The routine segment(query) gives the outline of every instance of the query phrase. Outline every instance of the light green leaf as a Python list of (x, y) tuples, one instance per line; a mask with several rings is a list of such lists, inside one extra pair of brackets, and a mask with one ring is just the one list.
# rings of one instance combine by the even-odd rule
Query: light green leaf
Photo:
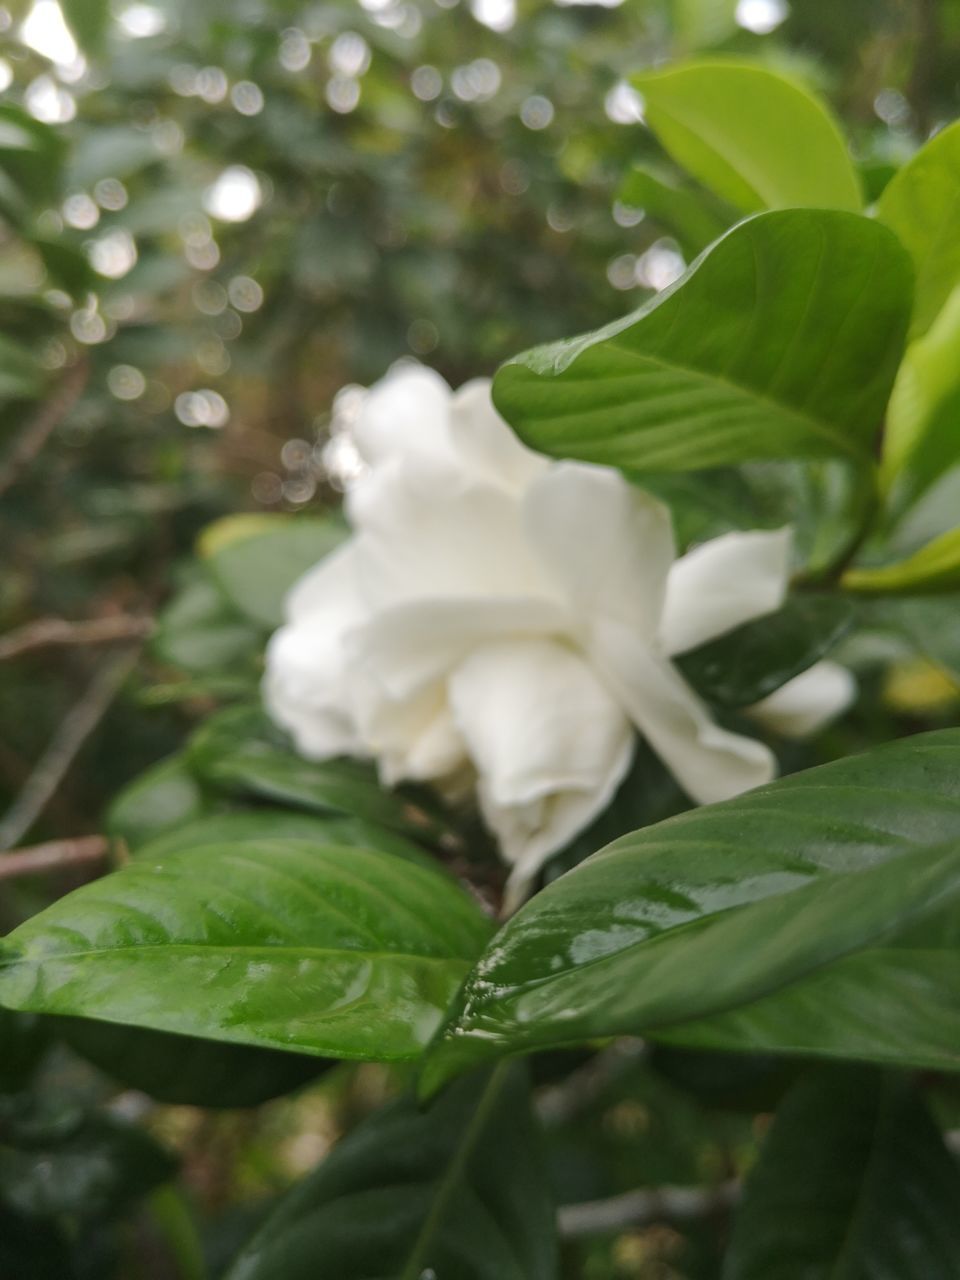
[(377, 1113), (346, 1138), (312, 1175), (294, 1189), (240, 1254), (226, 1280), (373, 1280), (378, 1277), (413, 1280), (434, 1276), (458, 1280), (556, 1280), (558, 1270), (554, 1219), (524, 1072), (514, 1067), (488, 1076), (460, 1081), (424, 1112), (412, 1098), (403, 1098)]
[[(856, 962), (879, 939), (905, 935), (897, 959), (907, 975), (918, 942), (905, 936), (908, 926), (947, 904), (960, 922), (960, 730), (920, 736), (781, 780), (731, 801), (694, 810), (618, 840), (546, 888), (504, 926), (467, 981), (446, 1031), (434, 1048), (425, 1074), (428, 1087), (478, 1059), (619, 1034), (665, 1034), (681, 1043), (716, 1048), (730, 1010), (733, 1029), (721, 1047), (859, 1056), (960, 1069), (956, 1016), (946, 1015), (942, 998), (960, 969), (960, 955), (947, 923), (922, 933), (928, 959), (938, 958), (943, 976), (935, 994), (922, 990), (928, 967), (921, 961), (914, 992), (875, 973), (858, 1016), (850, 1017), (851, 1000), (836, 999), (846, 1021), (831, 1017), (830, 966)], [(780, 992), (812, 975), (819, 976), (819, 1003), (808, 1002), (807, 1017), (777, 1017)], [(750, 1015), (766, 997), (768, 1007), (758, 1025)], [(703, 1031), (698, 1020), (713, 1017), (715, 1025)]]
[(550, 454), (639, 470), (689, 470), (759, 459), (845, 457), (865, 466), (901, 356), (910, 303), (910, 264), (892, 233), (865, 218), (832, 211), (790, 210), (759, 215), (736, 226), (695, 262), (683, 277), (636, 312), (593, 333), (532, 350), (503, 365), (493, 382), (496, 406), (530, 446)]
[(900, 505), (912, 502), (930, 487), (939, 477), (960, 460), (960, 289), (959, 285), (948, 298), (927, 333), (909, 344), (895, 381), (888, 406), (881, 473), (885, 488), (894, 490)]
[(956, 234), (960, 220), (960, 122), (954, 122), (929, 140), (888, 184), (877, 205), (878, 218), (895, 231), (913, 258), (918, 277), (912, 331), (916, 336), (928, 330), (952, 291), (960, 282), (960, 237)]
[(759, 1160), (748, 1179), (744, 1201), (734, 1221), (733, 1235), (723, 1274), (725, 1280), (895, 1280), (951, 1280), (960, 1274), (960, 1173), (922, 1103), (905, 1081), (884, 1081), (861, 1070), (818, 1072), (798, 1083), (782, 1103)]
[(162, 611), (150, 645), (159, 659), (192, 674), (214, 672), (254, 670), (254, 662), (261, 656), (263, 645), (263, 628), (231, 605), (220, 588), (205, 571), (201, 564), (188, 578)]
[(717, 59), (692, 62), (632, 77), (634, 84), (644, 97), (646, 120), (671, 156), (697, 179), (745, 213), (771, 208), (810, 207), (858, 211), (863, 207), (859, 179), (838, 126), (822, 103), (799, 84), (780, 74), (751, 63)]
[(148, 859), (141, 856), (122, 869), (63, 898), (7, 936), (0, 952), (0, 1003), (15, 1009), (88, 1017), (206, 1038), (338, 1057), (393, 1061), (416, 1057), (440, 1021), (459, 984), (489, 933), (487, 920), (447, 875), (377, 851), (282, 839), (253, 847), (224, 844)]
[(960, 527), (936, 538), (904, 561), (875, 568), (857, 568), (846, 571), (840, 583), (844, 589), (856, 593), (881, 595), (904, 594), (929, 594), (946, 591), (960, 590)]
[(248, 619), (270, 630), (283, 622), (283, 601), (287, 592), (302, 575), (326, 556), (343, 540), (345, 529), (337, 520), (276, 515), (228, 517), (205, 530), (199, 545), (213, 576), (229, 602)]

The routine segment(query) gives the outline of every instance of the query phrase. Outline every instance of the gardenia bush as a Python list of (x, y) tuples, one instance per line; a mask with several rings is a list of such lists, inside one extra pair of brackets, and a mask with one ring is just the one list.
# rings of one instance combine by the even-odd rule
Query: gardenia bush
[[(723, 228), (675, 282), (599, 330), (523, 353), (455, 392), (425, 367), (402, 364), (367, 393), (351, 429), (358, 465), (342, 519), (323, 512), (225, 519), (203, 532), (189, 576), (158, 623), (154, 652), (187, 673), (203, 715), (181, 750), (118, 795), (107, 818), (120, 866), (20, 923), (1, 943), (0, 996), (7, 1018), (58, 1015), (57, 1034), (121, 1079), (163, 1101), (247, 1105), (287, 1092), (337, 1062), (383, 1063), (394, 1099), (353, 1128), (244, 1243), (225, 1274), (236, 1280), (560, 1280), (558, 1239), (669, 1220), (721, 1223), (723, 1280), (954, 1280), (960, 1273), (960, 1179), (954, 1155), (960, 1039), (960, 746), (943, 637), (959, 603), (960, 329), (960, 123), (940, 129), (896, 172), (863, 179), (828, 108), (792, 79), (750, 62), (710, 60), (667, 67), (634, 80), (678, 185), (643, 174), (671, 218), (706, 210)], [(691, 1125), (730, 1124), (732, 1167), (699, 1154), (678, 1193), (658, 1161), (659, 1092), (617, 1111), (655, 1171), (637, 1196), (591, 1197), (589, 1161), (563, 1156), (578, 1113), (593, 1142), (592, 1099), (655, 1076), (697, 1101)], [(930, 731), (891, 736), (878, 708), (905, 679), (934, 683)], [(554, 1126), (548, 1173), (539, 1119)]]
[[(354, 536), (297, 582), (286, 601), (287, 623), (269, 642), (264, 690), (267, 708), (306, 758), (323, 760), (342, 755), (373, 756), (385, 786), (405, 781), (431, 782), (455, 803), (475, 783), (479, 803), (518, 889), (608, 805), (630, 764), (638, 729), (693, 799), (701, 803), (724, 800), (772, 779), (775, 757), (765, 744), (724, 729), (669, 660), (782, 606), (788, 588), (790, 531), (732, 532), (701, 544), (677, 559), (669, 509), (612, 469), (547, 460), (523, 447), (492, 406), (488, 382), (479, 380), (452, 394), (439, 375), (407, 366), (390, 374), (367, 398), (352, 434), (365, 470), (346, 498)], [(812, 732), (849, 703), (853, 685), (844, 669), (824, 660), (744, 712), (773, 730)]]

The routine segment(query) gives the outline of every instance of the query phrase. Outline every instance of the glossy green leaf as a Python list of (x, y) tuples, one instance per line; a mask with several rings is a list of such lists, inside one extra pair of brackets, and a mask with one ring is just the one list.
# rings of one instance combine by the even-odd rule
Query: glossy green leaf
[(675, 185), (648, 166), (631, 171), (624, 180), (619, 195), (624, 203), (644, 210), (645, 215), (661, 225), (667, 232), (675, 237), (688, 258), (694, 257), (721, 235), (729, 226), (732, 218), (724, 219), (714, 209), (704, 193)]
[(554, 1219), (524, 1072), (515, 1068), (461, 1081), (424, 1112), (412, 1098), (404, 1098), (379, 1112), (348, 1136), (309, 1178), (294, 1189), (240, 1255), (226, 1280), (422, 1280), (433, 1275), (448, 1280), (556, 1280), (557, 1266)]
[(408, 835), (435, 838), (441, 834), (438, 818), (400, 792), (385, 790), (377, 780), (373, 766), (348, 758), (314, 763), (303, 759), (281, 744), (283, 739), (258, 708), (234, 707), (212, 716), (192, 738), (188, 747), (189, 763), (203, 782), (227, 792), (258, 797), (321, 812), (353, 814)]
[(744, 1201), (737, 1214), (723, 1280), (951, 1280), (960, 1274), (960, 1172), (921, 1101), (902, 1080), (886, 1082), (861, 1070), (818, 1072), (798, 1083), (780, 1108), (759, 1160), (748, 1179)]
[[(860, 953), (948, 904), (960, 921), (960, 730), (923, 735), (786, 778), (731, 801), (694, 810), (620, 839), (547, 887), (504, 926), (469, 978), (427, 1067), (427, 1086), (480, 1058), (608, 1036), (679, 1030), (681, 1043), (718, 1048), (716, 1034), (698, 1034), (693, 1021), (733, 1013), (726, 1048), (848, 1054), (960, 1068), (956, 1018), (945, 1016), (941, 1000), (960, 967), (960, 956), (950, 935), (928, 930), (911, 1000), (904, 987), (874, 976), (873, 994), (845, 1029), (815, 1004), (805, 1018), (777, 1018), (777, 997), (769, 1000), (761, 1034), (750, 1034), (750, 1005), (818, 973), (821, 1004), (829, 999), (830, 965), (855, 964)], [(925, 960), (940, 959), (941, 989), (924, 999)], [(918, 945), (913, 938), (897, 958), (907, 975)], [(838, 1001), (847, 1016), (851, 1002)]]
[(226, 1044), (175, 1034), (72, 1017), (46, 1020), (72, 1049), (124, 1087), (137, 1089), (161, 1103), (221, 1109), (255, 1106), (296, 1089), (318, 1076), (327, 1066), (322, 1059), (239, 1044)]
[(270, 630), (284, 622), (283, 601), (287, 592), (302, 574), (319, 562), (343, 540), (345, 527), (336, 520), (266, 515), (229, 517), (206, 530), (199, 544), (212, 574), (227, 598), (245, 617)]
[(908, 346), (891, 394), (884, 436), (881, 475), (887, 489), (893, 489), (901, 504), (914, 501), (951, 467), (960, 462), (960, 286), (949, 297), (928, 331)]
[(731, 709), (743, 708), (763, 699), (828, 653), (849, 629), (853, 611), (848, 601), (832, 596), (795, 595), (776, 613), (746, 624), (679, 657), (676, 662), (686, 678), (704, 699), (716, 706)]
[(135, 850), (137, 856), (160, 858), (168, 854), (221, 843), (259, 844), (265, 840), (309, 839), (318, 844), (356, 846), (385, 852), (435, 868), (437, 860), (412, 841), (395, 832), (358, 817), (329, 816), (272, 808), (208, 814), (169, 828)]
[(851, 569), (844, 574), (841, 584), (845, 590), (867, 594), (927, 594), (960, 589), (960, 527), (941, 535), (905, 560), (885, 566)]
[(29, 1217), (56, 1217), (67, 1215), (100, 1218), (117, 1214), (174, 1174), (177, 1161), (142, 1130), (110, 1117), (78, 1114), (75, 1122), (50, 1134), (17, 1132), (16, 1125), (4, 1124), (0, 1133), (0, 1201), (9, 1211)]
[(692, 175), (743, 212), (777, 208), (809, 207), (858, 211), (863, 207), (859, 179), (838, 126), (821, 102), (793, 80), (758, 65), (730, 60), (703, 60), (635, 76), (632, 81), (644, 96), (646, 120), (671, 156)]
[(177, 754), (159, 762), (133, 780), (114, 798), (107, 811), (105, 825), (109, 834), (122, 839), (133, 850), (170, 827), (175, 828), (203, 814), (209, 807), (209, 803), (193, 773), (188, 769), (182, 755)]
[(956, 231), (960, 218), (960, 122), (953, 122), (928, 141), (888, 184), (878, 202), (877, 213), (879, 219), (895, 231), (913, 258), (917, 277), (913, 332), (920, 335), (928, 330), (951, 292), (960, 282), (960, 243)]
[(489, 934), (489, 922), (446, 875), (376, 851), (286, 840), (255, 846), (223, 844), (136, 861), (50, 906), (6, 937), (0, 956), (0, 1003), (18, 1009), (88, 1017), (219, 1040), (339, 1057), (399, 1060), (415, 1057), (436, 1028), (465, 973)]
[(701, 257), (683, 277), (636, 312), (596, 332), (529, 351), (504, 365), (494, 380), (496, 406), (529, 445), (550, 454), (639, 470), (689, 470), (765, 458), (844, 457), (865, 466), (902, 352), (910, 301), (909, 262), (892, 233), (862, 217), (832, 211), (792, 210), (760, 214), (737, 225)]

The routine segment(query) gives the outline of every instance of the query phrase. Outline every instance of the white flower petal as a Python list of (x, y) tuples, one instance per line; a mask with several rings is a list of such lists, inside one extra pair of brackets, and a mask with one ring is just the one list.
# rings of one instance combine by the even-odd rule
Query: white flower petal
[(267, 648), (262, 694), (266, 709), (275, 721), (291, 733), (299, 751), (310, 759), (322, 759), (341, 754), (367, 754), (357, 731), (350, 695), (345, 636), (367, 613), (357, 589), (355, 544), (346, 543), (301, 577), (291, 590), (286, 599), (287, 624), (274, 633)]
[(475, 379), (465, 384), (453, 395), (450, 406), (450, 433), (452, 443), (466, 470), (518, 495), (551, 466), (547, 459), (527, 448), (499, 414), (492, 403), (490, 379)]
[(416, 599), (504, 596), (556, 599), (556, 592), (525, 535), (518, 502), (508, 493), (484, 482), (475, 482), (442, 464), (424, 463), (414, 458), (396, 458), (372, 474), (351, 497), (350, 516), (359, 531), (357, 564), (362, 593), (382, 607)]
[(393, 369), (368, 392), (352, 432), (353, 439), (364, 462), (375, 468), (392, 458), (417, 456), (453, 458), (448, 421), (451, 390), (439, 373), (420, 365), (405, 364)]
[(581, 655), (566, 646), (549, 640), (508, 640), (478, 647), (454, 673), (449, 682), (450, 706), (479, 776), (479, 796), (485, 819), (499, 839), (504, 857), (524, 879), (531, 877), (550, 854), (560, 849), (608, 804), (628, 768), (633, 746), (633, 734), (627, 717)]
[(801, 738), (813, 735), (847, 709), (855, 699), (857, 692), (857, 683), (851, 672), (840, 664), (826, 659), (815, 664), (748, 709), (746, 713), (765, 728), (789, 738)]
[(600, 616), (617, 619), (631, 627), (638, 635), (652, 640), (657, 633), (666, 589), (667, 577), (675, 552), (670, 514), (664, 505), (610, 469), (575, 463), (563, 463), (555, 465), (532, 485), (524, 501), (528, 536), (577, 611), (588, 621)]
[(672, 655), (682, 653), (756, 618), (780, 609), (786, 595), (792, 534), (788, 528), (774, 531), (731, 532), (696, 547), (675, 562), (669, 573), (660, 637), (665, 652)]
[(775, 773), (775, 759), (765, 744), (723, 729), (711, 719), (708, 710), (668, 660), (648, 649), (628, 627), (601, 623), (594, 628), (593, 657), (635, 724), (692, 799), (701, 804), (727, 799), (771, 780)]
[(430, 599), (397, 605), (375, 614), (367, 624), (354, 628), (349, 638), (350, 660), (363, 670), (368, 683), (393, 699), (404, 699), (425, 686), (445, 677), (478, 646), (502, 638), (558, 635), (570, 628), (566, 613), (553, 602), (521, 598), (489, 597), (478, 599), (464, 598)]

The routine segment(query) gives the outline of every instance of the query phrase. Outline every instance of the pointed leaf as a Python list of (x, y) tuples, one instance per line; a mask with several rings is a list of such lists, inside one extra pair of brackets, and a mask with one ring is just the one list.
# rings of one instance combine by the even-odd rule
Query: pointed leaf
[(489, 933), (488, 922), (448, 876), (381, 852), (287, 840), (255, 846), (215, 845), (151, 859), (145, 857), (57, 902), (7, 936), (0, 954), (0, 1002), (12, 1008), (82, 1016), (214, 1039), (347, 1058), (398, 1060), (415, 1057), (440, 1022), (459, 984)]
[[(723, 1047), (855, 1055), (960, 1068), (955, 1026), (960, 1017), (946, 1017), (941, 1003), (960, 966), (955, 937), (928, 929), (896, 955), (908, 974), (916, 947), (941, 957), (944, 976), (936, 993), (921, 990), (927, 967), (921, 965), (912, 999), (903, 980), (891, 991), (877, 978), (866, 1010), (850, 1022), (848, 1043), (835, 1020), (812, 1004), (806, 1018), (777, 1020), (776, 993), (822, 970), (821, 1003), (829, 1001), (829, 965), (855, 964), (859, 953), (948, 905), (960, 922), (960, 730), (923, 735), (784, 779), (728, 802), (694, 810), (618, 840), (547, 887), (501, 929), (458, 996), (456, 1011), (427, 1064), (427, 1087), (480, 1058), (620, 1034), (679, 1032), (677, 1042), (717, 1048), (717, 1034), (699, 1034), (693, 1021), (713, 1017), (723, 1031), (728, 1010), (734, 1029)], [(768, 997), (762, 1031), (751, 1035), (750, 1010)], [(846, 1016), (852, 1002), (839, 1001)]]
[(437, 1275), (445, 1280), (555, 1280), (557, 1273), (554, 1214), (538, 1149), (527, 1082), (522, 1071), (514, 1067), (490, 1077), (460, 1081), (425, 1112), (407, 1097), (382, 1110), (348, 1136), (308, 1179), (296, 1187), (242, 1252), (226, 1280), (408, 1280)]
[(502, 367), (493, 383), (496, 406), (529, 445), (550, 454), (639, 470), (692, 470), (762, 458), (843, 457), (865, 464), (900, 360), (910, 303), (910, 268), (905, 254), (889, 231), (862, 217), (831, 211), (791, 210), (758, 215), (736, 226), (695, 262), (683, 277), (635, 313), (596, 332), (525, 353)]
[(906, 1280), (951, 1280), (960, 1274), (960, 1173), (923, 1104), (903, 1081), (884, 1082), (862, 1071), (818, 1072), (799, 1083), (781, 1105), (759, 1161), (748, 1179), (745, 1198), (736, 1218), (723, 1280)]
[(960, 589), (960, 527), (943, 534), (920, 549), (904, 561), (874, 568), (849, 569), (842, 579), (842, 587), (849, 591), (867, 594), (929, 594)]

